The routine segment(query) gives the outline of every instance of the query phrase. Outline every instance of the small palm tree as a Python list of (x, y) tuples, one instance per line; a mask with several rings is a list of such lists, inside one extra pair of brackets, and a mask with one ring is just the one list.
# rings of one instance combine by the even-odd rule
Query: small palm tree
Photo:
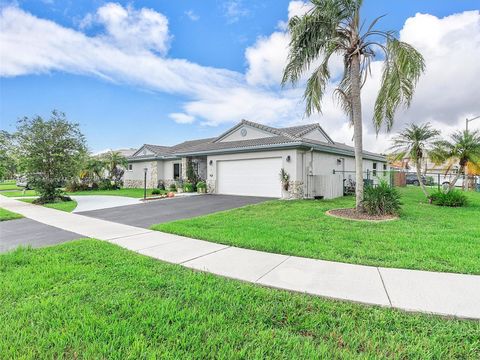
[(342, 56), (344, 63), (344, 72), (335, 93), (343, 109), (349, 117), (354, 129), (354, 141), (356, 165), (356, 209), (360, 212), (363, 198), (363, 164), (361, 89), (370, 71), (370, 62), (379, 52), (383, 57), (384, 66), (380, 90), (374, 108), (374, 123), (378, 132), (384, 122), (389, 132), (393, 124), (395, 111), (402, 104), (409, 105), (413, 96), (415, 86), (425, 67), (423, 56), (410, 45), (397, 39), (393, 31), (382, 31), (375, 28), (381, 17), (377, 18), (365, 29), (360, 17), (361, 0), (311, 0), (314, 7), (301, 17), (295, 16), (290, 20), (288, 26), (291, 38), (288, 60), (283, 77), (282, 84), (296, 84), (317, 60), (320, 60), (320, 66), (316, 67), (308, 80), (304, 94), (306, 102), (306, 115), (309, 116), (315, 111), (321, 112), (321, 103), (327, 84), (331, 77), (328, 66), (331, 57), (336, 54)]
[(120, 152), (114, 151), (110, 151), (102, 156), (102, 159), (105, 163), (108, 174), (108, 178), (112, 181), (118, 182), (123, 174), (124, 171), (120, 168), (126, 168), (128, 164), (128, 160)]
[(412, 124), (410, 125), (395, 137), (393, 139), (393, 144), (391, 148), (394, 152), (392, 155), (394, 160), (401, 160), (407, 157), (414, 161), (416, 168), (416, 175), (423, 192), (428, 199), (429, 195), (422, 180), (421, 173), (421, 163), (428, 151), (432, 149), (433, 145), (440, 133), (440, 131), (433, 129), (429, 123), (418, 125)]
[(105, 169), (105, 163), (101, 160), (95, 157), (89, 157), (86, 161), (86, 162), (83, 169), (80, 174), (80, 178), (83, 179), (87, 179), (91, 181), (93, 181), (98, 180), (103, 178), (103, 173)]
[(464, 131), (458, 131), (451, 135), (450, 141), (446, 140), (437, 141), (433, 150), (431, 151), (430, 156), (435, 163), (440, 164), (448, 161), (453, 162), (458, 162), (460, 168), (454, 179), (449, 183), (449, 191), (453, 188), (461, 175), (464, 174), (466, 168), (469, 163), (476, 164), (480, 163), (480, 133), (478, 130), (474, 131), (462, 130)]

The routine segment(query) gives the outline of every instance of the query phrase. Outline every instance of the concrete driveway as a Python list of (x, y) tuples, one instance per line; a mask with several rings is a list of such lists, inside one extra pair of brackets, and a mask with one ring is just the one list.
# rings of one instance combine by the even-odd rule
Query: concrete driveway
[(73, 212), (75, 213), (116, 207), (137, 204), (140, 202), (140, 199), (120, 196), (104, 195), (79, 195), (70, 197), (77, 202), (77, 206)]
[(135, 205), (131, 205), (99, 210), (80, 212), (80, 214), (96, 218), (139, 227), (148, 228), (152, 225), (171, 221), (199, 216), (240, 207), (252, 204), (260, 203), (272, 199), (261, 197), (238, 196), (226, 195), (201, 195), (197, 196), (158, 200)]

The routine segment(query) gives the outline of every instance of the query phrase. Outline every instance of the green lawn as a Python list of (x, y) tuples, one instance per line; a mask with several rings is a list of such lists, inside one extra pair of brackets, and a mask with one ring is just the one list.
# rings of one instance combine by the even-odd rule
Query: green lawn
[(0, 339), (0, 359), (22, 358), (127, 359), (167, 358), (172, 359), (244, 358), (301, 359), (321, 358), (474, 359), (480, 358), (480, 322), (454, 320), (428, 315), (411, 314), (395, 310), (330, 300), (261, 287), (194, 271), (138, 255), (111, 244), (94, 240), (83, 240), (41, 249), (22, 249), (0, 256), (0, 321), (2, 328)]
[[(77, 203), (74, 199), (69, 201), (61, 201), (53, 203), (45, 204), (41, 205), (43, 206), (67, 212), (71, 212), (77, 207)], [(36, 199), (30, 198), (28, 199), (23, 199), (20, 201), (31, 203)]]
[[(143, 198), (144, 194), (144, 190), (139, 188), (123, 188), (116, 190), (96, 190), (86, 191), (70, 192), (66, 194), (71, 195), (107, 195), (122, 196), (136, 198)], [(4, 192), (0, 194), (10, 197), (35, 196), (38, 194), (34, 190), (27, 190), (24, 195), (22, 191), (16, 191)], [(151, 196), (152, 189), (147, 189), (147, 196)], [(161, 190), (162, 193), (166, 193), (169, 191)]]
[(10, 181), (6, 181), (0, 182), (0, 191), (9, 190), (15, 190), (20, 189), (20, 188), (16, 186), (16, 182), (13, 180), (8, 180)]
[(2, 208), (0, 208), (0, 221), (4, 221), (22, 218), (24, 217), (21, 215), (10, 211)]
[(273, 201), (191, 219), (152, 226), (153, 229), (236, 246), (278, 253), (367, 265), (465, 273), (480, 274), (480, 193), (467, 193), (470, 203), (466, 208), (445, 208), (427, 204), (418, 188), (410, 187), (400, 190), (404, 204), (400, 220), (380, 223), (358, 222), (329, 217), (324, 212), (331, 208), (353, 207), (354, 201), (353, 197), (348, 197), (326, 201), (303, 200), (295, 201)]

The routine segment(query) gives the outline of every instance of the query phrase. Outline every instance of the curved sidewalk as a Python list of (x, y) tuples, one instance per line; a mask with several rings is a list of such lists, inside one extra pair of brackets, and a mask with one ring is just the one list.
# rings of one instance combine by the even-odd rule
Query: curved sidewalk
[(244, 249), (145, 229), (93, 218), (77, 214), (72, 214), (11, 199), (0, 195), (0, 207), (16, 212), (34, 220), (88, 237), (105, 240), (136, 252), (161, 260), (191, 268), (266, 286), (332, 298), (401, 309), (408, 311), (413, 311), (480, 320), (480, 276), (377, 267), (350, 264), (296, 257)]

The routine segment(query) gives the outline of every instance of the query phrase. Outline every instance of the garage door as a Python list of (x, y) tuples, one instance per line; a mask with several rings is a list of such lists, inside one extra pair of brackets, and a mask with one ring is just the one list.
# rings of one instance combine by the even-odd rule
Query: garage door
[(217, 193), (221, 194), (240, 195), (255, 196), (274, 197), (278, 198), (281, 197), (281, 185), (279, 175), (282, 165), (282, 160), (279, 156), (278, 158), (246, 159), (240, 160), (217, 161)]

